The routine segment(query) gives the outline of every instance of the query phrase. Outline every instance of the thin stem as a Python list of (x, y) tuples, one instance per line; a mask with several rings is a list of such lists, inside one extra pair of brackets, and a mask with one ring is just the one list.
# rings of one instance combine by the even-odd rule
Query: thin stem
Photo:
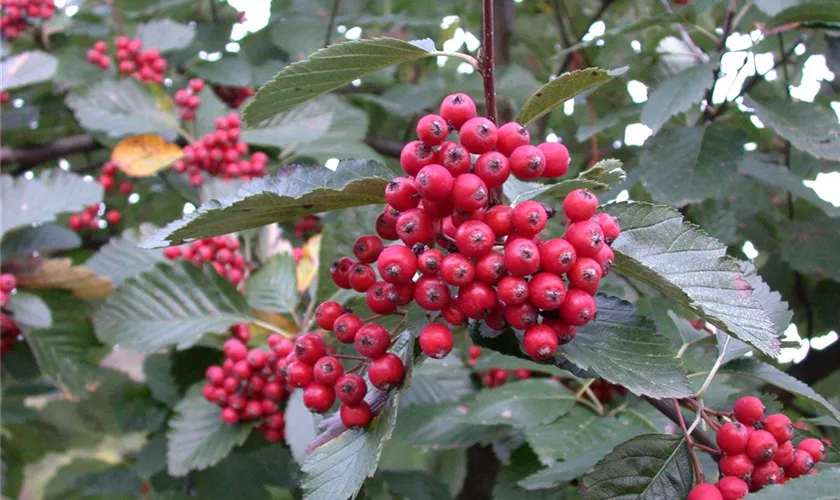
[(362, 368), (367, 364), (363, 362), (361, 362), (346, 370), (345, 373), (351, 373), (356, 371)]
[(726, 334), (723, 345), (720, 349), (720, 353), (701, 387), (695, 395), (695, 398), (701, 398), (702, 396), (711, 384), (714, 377), (721, 366), (724, 357), (731, 338), (731, 337)]
[(696, 478), (697, 477), (699, 482), (705, 482), (705, 477), (700, 461), (691, 445), (692, 441), (686, 427), (682, 412), (677, 399), (673, 399), (672, 401), (678, 417), (679, 425), (688, 446), (689, 452), (692, 459), (692, 464)]
[[(695, 43), (689, 34), (680, 23), (674, 23), (674, 27), (678, 30), (684, 43), (688, 46), (692, 53), (692, 55), (704, 61), (707, 60), (707, 56)], [(673, 14), (674, 12), (670, 4), (669, 0), (660, 0), (668, 14)]]
[(733, 26), (735, 11), (737, 7), (736, 0), (730, 0), (730, 2), (725, 15), (722, 33), (719, 39), (716, 47), (716, 51), (719, 55), (718, 63), (713, 72), (713, 85), (707, 90), (705, 98), (707, 107), (704, 113), (704, 119), (708, 121), (712, 115), (711, 112), (712, 98), (720, 76), (723, 51), (726, 45), (726, 41), (730, 34)]
[(482, 0), (483, 6), (482, 28), (483, 36), (481, 52), (481, 60), (480, 67), (483, 79), (486, 107), (486, 114), (488, 119), (494, 123), (497, 123), (497, 113), (495, 83), (495, 53), (494, 30), (494, 0)]
[(452, 52), (436, 51), (429, 54), (431, 56), (452, 57), (461, 59), (465, 61), (475, 68), (475, 69), (480, 71), (481, 66), (478, 60), (474, 57), (468, 54), (460, 52)]
[(331, 41), (331, 37), (335, 26), (335, 21), (339, 11), (340, 7), (341, 0), (334, 0), (333, 5), (326, 32), (324, 45), (325, 47), (329, 45)]
[(696, 443), (691, 442), (691, 446), (702, 450), (713, 455), (721, 455), (721, 451)]
[(270, 323), (260, 320), (251, 320), (251, 323), (278, 334), (286, 338), (290, 339), (294, 339), (295, 335), (285, 330)]
[(332, 356), (338, 359), (356, 360), (358, 361), (367, 362), (371, 361), (369, 360), (371, 359), (360, 356), (349, 355), (337, 354), (333, 354)]
[(407, 320), (407, 316), (406, 314), (398, 324), (397, 324), (392, 333), (391, 342), (392, 345), (400, 335), (402, 332), (402, 327), (406, 324)]

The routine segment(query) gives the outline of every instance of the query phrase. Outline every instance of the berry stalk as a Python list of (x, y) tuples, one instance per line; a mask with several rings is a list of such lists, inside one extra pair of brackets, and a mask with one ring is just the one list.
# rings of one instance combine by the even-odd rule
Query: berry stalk
[(480, 64), (484, 87), (486, 107), (486, 117), (495, 124), (497, 121), (497, 111), (495, 85), (495, 68), (494, 15), (494, 0), (483, 0), (483, 9), (482, 28), (483, 34)]

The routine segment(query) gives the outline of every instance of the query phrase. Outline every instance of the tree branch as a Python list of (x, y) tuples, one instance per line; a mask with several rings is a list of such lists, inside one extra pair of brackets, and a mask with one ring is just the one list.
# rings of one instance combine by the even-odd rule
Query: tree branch
[(495, 43), (494, 38), (495, 34), (494, 25), (494, 4), (495, 0), (482, 0), (483, 5), (482, 18), (482, 41), (480, 67), (483, 80), (487, 118), (494, 123), (498, 121), (496, 101), (495, 82)]
[(375, 137), (365, 137), (364, 142), (379, 153), (391, 157), (399, 157), (403, 147), (404, 143), (398, 140)]
[(340, 4), (341, 0), (334, 0), (333, 7), (329, 20), (327, 29), (326, 33), (324, 47), (330, 45), (332, 33), (335, 27), (335, 21), (337, 16), (340, 9)]
[(493, 496), (493, 489), (497, 476), (501, 470), (501, 465), (492, 450), (491, 446), (477, 445), (473, 445), (467, 449), (467, 471), (462, 488), (455, 500), (490, 500)]
[(716, 51), (718, 54), (718, 63), (713, 72), (713, 83), (711, 87), (706, 93), (705, 99), (706, 101), (706, 109), (704, 113), (704, 118), (707, 122), (711, 115), (710, 109), (711, 109), (713, 93), (717, 85), (721, 70), (721, 62), (726, 41), (732, 30), (736, 7), (736, 0), (730, 0), (729, 6), (726, 12), (721, 36), (716, 47)]
[(0, 165), (6, 166), (11, 165), (16, 165), (20, 167), (14, 173), (50, 160), (73, 154), (91, 151), (100, 147), (90, 135), (78, 135), (57, 139), (44, 145), (22, 149), (7, 147), (0, 148)]
[[(643, 395), (643, 399), (673, 422), (679, 426), (681, 421), (685, 422), (685, 417), (678, 415), (676, 408), (669, 403), (670, 400), (664, 399), (655, 399)], [(704, 446), (717, 450), (718, 448), (715, 438), (708, 433), (698, 428), (693, 431), (690, 438), (695, 442)]]

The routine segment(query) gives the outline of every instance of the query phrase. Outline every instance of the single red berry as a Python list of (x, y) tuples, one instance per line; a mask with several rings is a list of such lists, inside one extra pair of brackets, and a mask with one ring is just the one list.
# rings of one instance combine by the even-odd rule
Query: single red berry
[(312, 383), (314, 375), (312, 366), (299, 361), (295, 361), (288, 365), (286, 378), (290, 386), (300, 388), (308, 386)]
[(485, 182), (487, 188), (492, 189), (500, 187), (506, 182), (509, 177), (511, 172), (510, 165), (508, 158), (500, 152), (494, 151), (490, 151), (480, 155), (475, 164), (474, 173)]
[(102, 187), (105, 191), (109, 191), (113, 188), (114, 184), (114, 179), (110, 176), (103, 175), (98, 178), (98, 182)]
[(343, 367), (340, 361), (336, 358), (332, 356), (325, 356), (318, 360), (313, 367), (313, 376), (315, 381), (331, 386), (333, 386), (343, 374)]
[(483, 283), (475, 281), (459, 289), (458, 300), (458, 308), (468, 317), (472, 319), (481, 319), (487, 316), (495, 307), (498, 300), (495, 290), (491, 287)]
[(502, 254), (494, 251), (480, 258), (475, 265), (476, 273), (476, 279), (489, 285), (495, 285), (499, 283), (501, 279), (507, 276), (507, 270), (504, 264), (504, 258)]
[(576, 189), (567, 195), (563, 203), (563, 211), (567, 218), (572, 222), (577, 222), (589, 220), (596, 214), (598, 206), (598, 199), (592, 192), (586, 189)]
[(468, 258), (461, 254), (457, 253), (452, 253), (443, 258), (441, 264), (440, 277), (447, 283), (454, 286), (464, 286), (472, 282), (475, 276), (475, 268), (472, 262)]
[(417, 207), (420, 201), (421, 197), (418, 193), (417, 186), (413, 178), (397, 177), (390, 181), (385, 190), (385, 196), (387, 201), (390, 206), (400, 211), (405, 211)]
[(404, 373), (404, 366), (402, 361), (399, 357), (392, 353), (387, 353), (382, 356), (377, 358), (372, 361), (368, 369), (368, 376), (372, 384), (376, 387), (382, 390), (386, 390), (397, 385), (402, 381)]
[(343, 257), (333, 262), (329, 269), (330, 275), (334, 283), (341, 288), (348, 289), (350, 288), (349, 279), (349, 273), (355, 262), (350, 257)]
[(510, 167), (513, 174), (517, 177), (524, 180), (529, 180), (539, 178), (545, 170), (546, 160), (544, 153), (539, 148), (529, 145), (524, 145), (516, 148), (510, 156)]
[(736, 455), (726, 455), (722, 457), (718, 465), (722, 475), (727, 476), (737, 477), (742, 479), (748, 481), (754, 469), (754, 462), (745, 454), (740, 454)]
[(353, 248), (353, 252), (355, 256), (360, 262), (369, 264), (375, 262), (384, 247), (381, 239), (373, 235), (365, 235), (358, 238), (354, 244)]
[(373, 313), (383, 315), (392, 313), (396, 310), (397, 304), (391, 298), (392, 284), (383, 282), (376, 282), (366, 291), (366, 305)]
[(361, 318), (355, 314), (351, 313), (344, 313), (336, 319), (333, 325), (333, 332), (336, 338), (339, 342), (347, 344), (352, 343), (358, 330), (363, 325)]
[(354, 342), (357, 351), (363, 356), (374, 359), (383, 355), (388, 350), (390, 343), (390, 336), (387, 330), (381, 326), (376, 324), (368, 324), (361, 327), (357, 333)]
[(425, 275), (431, 276), (438, 275), (444, 255), (437, 249), (427, 249), (420, 254), (417, 259), (418, 266), (418, 270)]
[(526, 276), (535, 273), (540, 267), (540, 251), (536, 244), (530, 240), (522, 238), (518, 238), (505, 246), (504, 253), (504, 264), (510, 274), (514, 276)]
[(602, 270), (601, 265), (595, 260), (587, 257), (583, 257), (576, 260), (575, 264), (568, 273), (567, 277), (572, 288), (580, 289), (592, 295), (597, 292), (599, 282), (602, 276)]
[(460, 129), (463, 124), (476, 116), (476, 107), (475, 103), (471, 97), (462, 93), (448, 95), (443, 101), (440, 108), (440, 115), (456, 129)]
[(252, 375), (253, 371), (250, 365), (247, 360), (237, 361), (234, 365), (233, 372), (236, 377), (242, 380), (248, 379)]
[(434, 240), (435, 233), (434, 224), (432, 220), (424, 210), (417, 208), (407, 210), (401, 214), (397, 220), (396, 227), (397, 234), (406, 246), (410, 248), (419, 243), (428, 244)]
[(226, 357), (234, 361), (234, 362), (243, 360), (247, 357), (248, 350), (244, 343), (237, 339), (229, 339), (223, 343), (222, 350)]
[(405, 172), (409, 175), (413, 176), (417, 174), (421, 168), (434, 162), (435, 158), (435, 154), (431, 147), (425, 144), (421, 141), (413, 141), (406, 144), (403, 148), (400, 155), (400, 164)]
[(326, 355), (326, 346), (323, 340), (319, 335), (312, 333), (308, 333), (298, 337), (295, 341), (295, 355), (298, 360), (309, 365), (313, 365), (321, 358)]
[(755, 463), (764, 463), (770, 461), (775, 454), (778, 448), (778, 444), (772, 434), (763, 430), (754, 430), (749, 435), (747, 444), (746, 453)]
[(554, 330), (558, 340), (558, 344), (563, 345), (572, 341), (576, 335), (576, 327), (560, 320), (550, 319), (544, 319), (543, 323), (549, 325)]
[(453, 211), (454, 207), (453, 203), (449, 199), (443, 200), (436, 200), (424, 199), (421, 203), (422, 210), (430, 217), (435, 218), (440, 218), (448, 216)]
[(496, 205), (486, 211), (484, 221), (492, 230), (496, 236), (507, 236), (513, 231), (513, 209), (506, 205)]
[(436, 163), (442, 165), (450, 172), (453, 177), (469, 172), (471, 165), (471, 161), (470, 154), (459, 144), (455, 142), (445, 142), (436, 153)]
[(814, 458), (807, 451), (801, 450), (795, 450), (792, 463), (784, 469), (786, 475), (791, 478), (795, 478), (809, 473), (814, 468), (815, 464)]
[(558, 143), (554, 143), (544, 142), (537, 147), (543, 152), (546, 160), (545, 167), (541, 177), (550, 178), (554, 178), (561, 177), (567, 173), (569, 167), (570, 159), (568, 150), (565, 145)]
[(384, 240), (395, 240), (399, 238), (399, 236), (396, 230), (396, 219), (391, 220), (383, 213), (378, 216), (375, 222), (375, 227), (377, 235)]
[(17, 281), (14, 275), (10, 273), (5, 273), (0, 276), (0, 291), (4, 292), (9, 293), (16, 289), (17, 285)]
[(765, 407), (761, 400), (752, 396), (745, 396), (736, 401), (733, 408), (735, 417), (738, 421), (751, 428), (756, 422), (761, 422), (764, 418), (764, 411)]
[(263, 368), (266, 364), (268, 356), (265, 351), (256, 348), (250, 350), (247, 355), (246, 359), (250, 367), (255, 370), (259, 370)]
[(436, 115), (426, 115), (419, 120), (416, 127), (416, 131), (418, 138), (426, 144), (432, 146), (437, 146), (443, 143), (449, 133), (449, 129), (448, 125), (443, 117)]
[(687, 497), (687, 500), (724, 500), (719, 490), (714, 485), (707, 483), (700, 483), (693, 487), (690, 491)]
[(546, 311), (559, 309), (566, 296), (566, 287), (562, 279), (558, 275), (547, 272), (541, 272), (534, 275), (528, 285), (528, 294), (529, 300), (533, 305), (542, 310)]
[(488, 225), (482, 222), (470, 220), (465, 222), (458, 227), (455, 239), (456, 245), (461, 253), (466, 256), (476, 258), (489, 254), (495, 243), (495, 235)]
[(608, 245), (612, 244), (615, 239), (617, 239), (620, 234), (620, 226), (617, 218), (606, 213), (601, 212), (596, 215), (597, 221), (601, 227), (604, 234), (605, 241)]
[(520, 304), (506, 306), (504, 310), (504, 319), (514, 328), (520, 330), (524, 330), (537, 323), (539, 317), (537, 308), (529, 302), (524, 302)]
[(448, 306), (451, 300), (449, 286), (441, 279), (437, 277), (427, 276), (422, 276), (416, 283), (414, 287), (413, 294), (414, 299), (420, 307), (428, 311), (438, 311), (443, 309)]
[(717, 444), (721, 451), (728, 455), (735, 455), (745, 453), (749, 436), (749, 430), (742, 424), (738, 422), (729, 422), (722, 425), (718, 431), (716, 437)]
[(717, 482), (716, 486), (720, 493), (723, 500), (740, 500), (746, 496), (749, 492), (749, 487), (747, 483), (741, 479), (736, 477), (723, 477)]
[(795, 449), (791, 441), (786, 441), (780, 444), (773, 458), (773, 460), (781, 467), (785, 468), (789, 466), (793, 463)]
[(351, 269), (349, 275), (349, 282), (352, 289), (358, 292), (366, 292), (376, 281), (376, 273), (370, 265), (361, 263), (356, 263)]
[(498, 138), (498, 131), (495, 125), (488, 119), (481, 117), (476, 117), (470, 119), (461, 126), (459, 130), (459, 139), (464, 148), (471, 153), (476, 154), (481, 154), (494, 149), (496, 146)]
[(411, 282), (413, 277), (417, 270), (417, 259), (413, 252), (407, 247), (399, 245), (394, 245), (386, 248), (381, 252), (377, 260), (377, 266), (379, 273), (383, 280), (389, 283), (403, 284)]
[(220, 387), (224, 384), (225, 376), (224, 370), (219, 366), (215, 365), (207, 368), (205, 372), (205, 377), (208, 383), (216, 387)]
[(424, 353), (428, 356), (435, 359), (440, 359), (445, 357), (452, 351), (454, 344), (454, 339), (451, 330), (445, 325), (441, 323), (431, 323), (422, 329), (419, 335), (419, 343)]
[(546, 226), (549, 216), (543, 204), (529, 200), (519, 204), (513, 209), (512, 216), (513, 227), (516, 232), (524, 237), (530, 237), (539, 234)]
[(467, 173), (459, 176), (455, 179), (452, 190), (450, 194), (450, 200), (458, 209), (466, 211), (474, 211), (483, 208), (487, 205), (489, 198), (488, 190), (484, 182), (476, 175)]
[(523, 337), (523, 348), (527, 354), (536, 360), (546, 360), (553, 356), (558, 346), (557, 338), (553, 329), (548, 326), (541, 324), (535, 324), (527, 328)]
[(228, 407), (223, 409), (221, 413), (221, 417), (222, 421), (229, 424), (233, 424), (239, 422), (239, 415), (237, 411), (232, 408)]
[(83, 219), (82, 221), (82, 216), (78, 214), (73, 214), (69, 219), (69, 226), (72, 230), (77, 231), (81, 230), (84, 225)]
[(825, 449), (823, 442), (815, 438), (807, 438), (800, 442), (796, 449), (808, 452), (813, 458), (815, 463), (818, 463), (822, 461), (824, 457)]
[(193, 78), (188, 82), (188, 86), (190, 90), (194, 93), (199, 93), (203, 90), (204, 86), (204, 80), (197, 78)]
[(367, 426), (370, 422), (372, 418), (372, 412), (367, 402), (361, 401), (356, 405), (352, 405), (343, 404), (340, 408), (339, 414), (343, 425), (348, 428), (362, 428)]
[(793, 425), (791, 420), (786, 415), (777, 413), (767, 416), (765, 420), (763, 429), (773, 435), (777, 442), (781, 444), (791, 439), (793, 435)]
[(604, 237), (600, 224), (588, 220), (570, 224), (567, 228), (564, 238), (574, 247), (577, 256), (582, 257), (596, 257), (604, 243)]
[(498, 135), (497, 148), (500, 153), (506, 156), (510, 156), (517, 147), (530, 144), (531, 137), (527, 129), (518, 123), (514, 122), (508, 122), (498, 128)]
[(433, 164), (421, 168), (416, 177), (416, 186), (418, 191), (424, 199), (439, 200), (447, 199), (452, 189), (454, 181), (452, 174), (443, 165)]
[(449, 325), (458, 326), (463, 325), (467, 320), (466, 316), (457, 306), (457, 297), (453, 297), (451, 301), (450, 305), (441, 311), (441, 316)]
[(335, 389), (337, 396), (344, 404), (353, 405), (359, 404), (364, 398), (367, 392), (367, 386), (365, 380), (360, 376), (352, 373), (341, 376), (335, 384)]
[(483, 222), (486, 212), (485, 208), (481, 208), (474, 211), (467, 211), (456, 208), (451, 214), (449, 218), (453, 226), (457, 228), (466, 221), (474, 221)]
[(615, 256), (613, 250), (607, 245), (603, 245), (594, 259), (599, 265), (601, 268), (601, 275), (602, 277), (607, 275), (615, 265)]
[(754, 469), (750, 478), (750, 484), (753, 491), (759, 490), (765, 486), (778, 483), (783, 478), (783, 471), (773, 460), (760, 464), (756, 464)]
[(336, 398), (334, 389), (327, 385), (317, 382), (313, 382), (305, 388), (303, 396), (304, 405), (313, 412), (320, 413), (325, 413), (331, 408)]
[(567, 291), (565, 299), (560, 307), (560, 316), (565, 322), (574, 326), (582, 326), (595, 319), (597, 312), (597, 307), (594, 298), (589, 294), (581, 290), (576, 289), (572, 289)]
[(128, 181), (123, 181), (118, 187), (118, 191), (120, 195), (126, 196), (130, 195), (133, 191), (133, 185), (132, 183)]
[(500, 299), (507, 305), (515, 305), (524, 303), (528, 298), (529, 289), (528, 282), (521, 277), (509, 276), (502, 278), (498, 285), (497, 290)]
[(321, 303), (316, 309), (315, 314), (315, 319), (316, 323), (319, 327), (329, 331), (333, 329), (333, 325), (336, 319), (343, 313), (343, 309), (341, 305), (332, 301)]

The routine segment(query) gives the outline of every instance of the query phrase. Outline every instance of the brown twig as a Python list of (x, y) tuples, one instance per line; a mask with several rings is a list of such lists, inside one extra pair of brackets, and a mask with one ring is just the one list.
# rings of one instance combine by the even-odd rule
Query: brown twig
[(497, 121), (497, 113), (495, 83), (495, 68), (494, 15), (494, 0), (482, 0), (483, 5), (482, 28), (482, 42), (480, 64), (480, 68), (483, 80), (486, 108), (486, 117), (495, 124)]
[(702, 467), (692, 444), (692, 440), (687, 430), (683, 414), (681, 410), (677, 399), (672, 400), (674, 406), (680, 428), (688, 446), (689, 454), (690, 454), (695, 475), (699, 482), (705, 482), (705, 476)]
[(718, 52), (718, 63), (713, 72), (713, 83), (709, 90), (707, 90), (705, 98), (707, 107), (704, 113), (704, 118), (707, 122), (711, 115), (710, 111), (711, 107), (713, 93), (719, 81), (723, 51), (728, 37), (732, 31), (736, 8), (736, 0), (730, 0), (729, 5), (726, 12), (721, 36), (716, 47), (716, 52)]
[(332, 10), (330, 16), (326, 33), (324, 47), (328, 46), (331, 42), (331, 38), (335, 25), (335, 21), (337, 16), (340, 9), (340, 4), (341, 0), (334, 0)]

